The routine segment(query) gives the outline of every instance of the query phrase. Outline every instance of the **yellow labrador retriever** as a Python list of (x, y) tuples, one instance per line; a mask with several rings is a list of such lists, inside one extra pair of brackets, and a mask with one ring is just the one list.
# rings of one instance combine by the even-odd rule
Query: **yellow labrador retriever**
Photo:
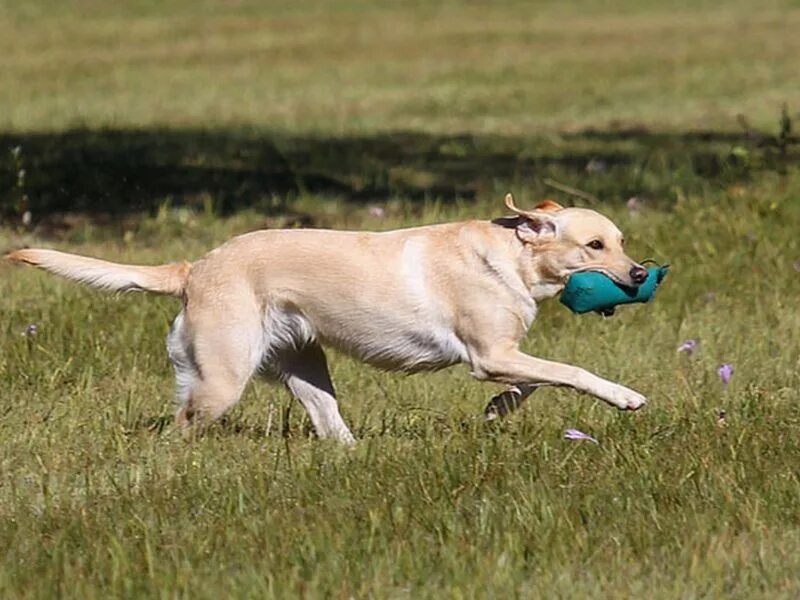
[(153, 266), (130, 266), (44, 249), (22, 249), (7, 255), (13, 261), (30, 264), (94, 287), (115, 291), (141, 290), (181, 297), (183, 305), (167, 337), (167, 350), (176, 372), (178, 409), (175, 420), (182, 426), (210, 423), (237, 402), (250, 377), (259, 368), (278, 376), (306, 409), (319, 437), (351, 442), (353, 438), (339, 411), (322, 346), (333, 346), (380, 368), (412, 372), (466, 363), (475, 378), (513, 385), (504, 395), (509, 402), (493, 402), (486, 408), (489, 419), (516, 406), (539, 385), (567, 386), (592, 395), (620, 409), (636, 410), (647, 402), (643, 395), (577, 367), (528, 356), (517, 348), (536, 316), (538, 302), (559, 294), (571, 273), (598, 269), (623, 285), (637, 286), (647, 278), (647, 270), (624, 254), (622, 232), (608, 219), (592, 210), (562, 207), (548, 200), (532, 210), (517, 209), (509, 193), (504, 202), (514, 217), (428, 226), (379, 233), (313, 230), (271, 230), (252, 232), (232, 239), (195, 262)]

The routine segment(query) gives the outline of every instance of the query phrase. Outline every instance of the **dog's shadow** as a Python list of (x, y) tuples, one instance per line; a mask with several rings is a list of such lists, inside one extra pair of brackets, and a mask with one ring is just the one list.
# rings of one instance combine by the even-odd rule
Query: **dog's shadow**
[(176, 427), (174, 416), (170, 415), (142, 416), (126, 428), (127, 434), (148, 433), (160, 436), (181, 436), (188, 440), (198, 437), (212, 436), (217, 437), (238, 437), (251, 439), (305, 437), (313, 436), (313, 429), (309, 420), (305, 418), (298, 422), (290, 421), (285, 413), (277, 422), (262, 423), (243, 420), (235, 415), (225, 415), (201, 431), (195, 434), (187, 435)]
[[(368, 423), (362, 422), (352, 430), (358, 442), (370, 439), (394, 439), (419, 440), (452, 436), (477, 436), (516, 435), (521, 425), (514, 422), (514, 416), (499, 419), (487, 420), (483, 413), (461, 416), (432, 413), (424, 419), (401, 419), (388, 423), (384, 420)], [(228, 438), (240, 438), (256, 441), (268, 439), (284, 440), (316, 439), (312, 424), (306, 416), (290, 419), (285, 415), (278, 423), (244, 420), (235, 415), (225, 415), (196, 436), (186, 436), (174, 426), (174, 418), (172, 414), (142, 417), (126, 429), (129, 435), (145, 433), (160, 436), (177, 436), (188, 441), (199, 437)], [(528, 436), (530, 427), (523, 423), (522, 428)], [(523, 420), (523, 415), (515, 415)]]

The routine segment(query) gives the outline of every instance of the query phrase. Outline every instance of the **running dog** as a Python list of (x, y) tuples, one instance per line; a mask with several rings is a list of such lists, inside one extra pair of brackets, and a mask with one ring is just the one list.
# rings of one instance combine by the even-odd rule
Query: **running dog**
[(539, 302), (559, 294), (571, 274), (588, 270), (601, 271), (622, 285), (636, 287), (647, 279), (647, 270), (624, 253), (622, 233), (609, 219), (589, 209), (566, 208), (547, 200), (531, 210), (518, 209), (509, 193), (504, 204), (514, 215), (490, 221), (468, 221), (376, 233), (321, 230), (262, 230), (238, 236), (195, 261), (155, 266), (124, 265), (46, 249), (21, 249), (6, 255), (11, 261), (33, 265), (66, 278), (109, 291), (146, 291), (180, 297), (183, 305), (169, 332), (166, 346), (177, 377), (177, 424), (184, 428), (208, 425), (238, 401), (250, 377), (260, 368), (280, 379), (305, 408), (319, 437), (353, 443), (353, 436), (340, 415), (323, 348), (335, 347), (381, 369), (411, 372), (439, 369), (460, 363), (468, 364), (474, 378), (512, 385), (504, 394), (512, 402), (490, 402), (486, 412), (489, 419), (511, 410), (540, 385), (567, 386), (596, 397), (622, 410), (637, 410), (647, 402), (643, 395), (577, 367), (528, 356), (518, 346), (535, 319)]

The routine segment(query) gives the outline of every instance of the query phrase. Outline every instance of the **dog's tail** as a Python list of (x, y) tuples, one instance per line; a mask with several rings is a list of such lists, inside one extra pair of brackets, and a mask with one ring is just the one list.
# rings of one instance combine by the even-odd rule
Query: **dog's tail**
[(176, 263), (156, 266), (142, 266), (121, 264), (47, 249), (22, 249), (7, 254), (6, 258), (13, 262), (29, 264), (69, 279), (108, 291), (144, 291), (173, 296), (182, 296), (191, 266), (189, 262)]

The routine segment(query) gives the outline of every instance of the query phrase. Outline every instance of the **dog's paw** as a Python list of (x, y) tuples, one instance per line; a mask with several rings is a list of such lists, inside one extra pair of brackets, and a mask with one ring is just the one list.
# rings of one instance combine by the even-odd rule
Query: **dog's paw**
[(645, 406), (647, 402), (647, 398), (641, 394), (623, 386), (619, 386), (614, 392), (609, 400), (611, 404), (622, 410), (636, 411)]
[(636, 411), (644, 407), (647, 403), (647, 398), (641, 394), (631, 391), (628, 399), (628, 403), (624, 410)]

